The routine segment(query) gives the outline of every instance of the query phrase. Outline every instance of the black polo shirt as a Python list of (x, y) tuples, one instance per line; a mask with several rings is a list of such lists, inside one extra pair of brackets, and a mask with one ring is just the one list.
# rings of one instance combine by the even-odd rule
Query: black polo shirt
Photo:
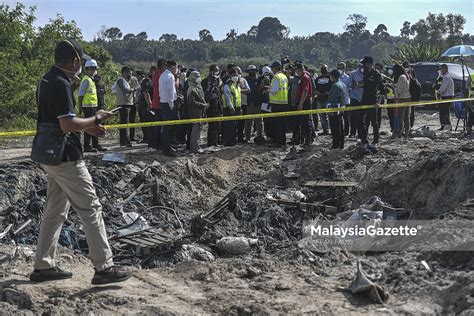
[(363, 83), (364, 81), (363, 93), (361, 103), (364, 105), (371, 105), (376, 104), (377, 100), (377, 91), (384, 91), (385, 89), (384, 85), (382, 81), (382, 77), (378, 71), (374, 69), (368, 73), (364, 72), (364, 78)]
[[(72, 117), (76, 116), (75, 111), (75, 101), (73, 93), (72, 84), (70, 80), (63, 71), (54, 66), (46, 73), (39, 83), (36, 93), (36, 99), (38, 107), (38, 123), (46, 122), (59, 124), (59, 119), (63, 117)], [(83, 156), (80, 140), (80, 133), (66, 133), (66, 145), (62, 162), (82, 160)]]

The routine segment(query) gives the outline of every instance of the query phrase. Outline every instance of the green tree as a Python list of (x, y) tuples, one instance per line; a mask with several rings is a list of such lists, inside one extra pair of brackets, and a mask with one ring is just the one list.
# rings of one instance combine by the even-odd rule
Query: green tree
[(256, 33), (256, 40), (260, 43), (264, 43), (276, 41), (280, 41), (289, 35), (290, 29), (282, 24), (278, 18), (274, 17), (264, 17), (259, 23), (256, 29), (252, 30)]
[(113, 27), (106, 29), (104, 33), (105, 38), (109, 40), (117, 40), (122, 38), (122, 34), (121, 30), (117, 27)]
[(206, 29), (202, 29), (204, 30), (199, 31), (199, 35), (200, 41), (209, 42), (215, 41), (210, 31)]
[(366, 27), (367, 23), (367, 18), (364, 16), (360, 14), (350, 14), (347, 19), (348, 21), (345, 26), (345, 30), (351, 34), (351, 35), (356, 36), (361, 35), (364, 31)]

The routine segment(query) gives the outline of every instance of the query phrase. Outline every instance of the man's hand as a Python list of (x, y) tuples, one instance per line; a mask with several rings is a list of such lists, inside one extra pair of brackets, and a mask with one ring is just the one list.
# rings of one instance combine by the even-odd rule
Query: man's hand
[(98, 125), (93, 127), (92, 127), (85, 130), (85, 132), (93, 136), (100, 137), (101, 137), (105, 136), (106, 132), (106, 130), (103, 125)]
[(107, 119), (112, 116), (113, 116), (113, 113), (108, 111), (102, 110), (100, 110), (96, 112), (96, 116), (97, 116), (99, 120), (103, 121)]

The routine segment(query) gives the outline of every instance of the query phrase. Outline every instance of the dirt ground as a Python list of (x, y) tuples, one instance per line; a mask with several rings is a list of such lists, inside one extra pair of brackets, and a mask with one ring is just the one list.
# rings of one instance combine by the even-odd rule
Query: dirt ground
[[(271, 314), (453, 314), (474, 315), (474, 252), (383, 252), (359, 254), (334, 249), (324, 253), (303, 251), (298, 245), (302, 232), (301, 222), (322, 214), (329, 217), (347, 219), (347, 214), (374, 195), (395, 207), (412, 209), (416, 219), (474, 219), (474, 138), (454, 132), (437, 132), (432, 138), (419, 135), (407, 141), (394, 141), (383, 135), (376, 154), (369, 154), (360, 150), (353, 139), (348, 139), (344, 150), (329, 150), (330, 136), (319, 136), (312, 148), (281, 151), (251, 144), (239, 145), (232, 148), (211, 148), (203, 156), (182, 152), (177, 159), (170, 159), (140, 144), (126, 150), (116, 146), (117, 135), (108, 136), (104, 142), (112, 151), (126, 153), (127, 164), (104, 162), (101, 154), (86, 154), (86, 160), (104, 209), (104, 217), (110, 236), (121, 226), (119, 209), (140, 214), (154, 227), (171, 220), (152, 207), (163, 204), (175, 210), (186, 232), (190, 231), (193, 216), (209, 209), (232, 190), (237, 196), (237, 208), (225, 213), (220, 221), (200, 235), (184, 237), (182, 249), (142, 260), (145, 256), (135, 248), (114, 251), (118, 262), (129, 266), (135, 272), (130, 280), (122, 284), (95, 287), (90, 284), (93, 270), (85, 252), (74, 243), (81, 238), (80, 222), (73, 210), (63, 230), (76, 237), (65, 238), (58, 254), (60, 266), (73, 272), (75, 277), (67, 281), (32, 284), (27, 277), (32, 269), (36, 238), (46, 192), (46, 179), (43, 172), (29, 160), (28, 139), (0, 140), (0, 234), (10, 223), (16, 227), (30, 218), (33, 222), (18, 235), (9, 234), (0, 240), (0, 315), (21, 314), (99, 314), (221, 314), (232, 315)], [(375, 303), (364, 295), (355, 295), (347, 291), (355, 277), (358, 258), (365, 263), (390, 297), (384, 304)], [(311, 203), (332, 200), (330, 208), (313, 210), (303, 214), (295, 207), (278, 206), (267, 199), (268, 194), (292, 195), (304, 194)], [(243, 236), (259, 240), (248, 253), (239, 255), (224, 254), (216, 245), (216, 240), (227, 236)], [(302, 185), (309, 180), (354, 181), (358, 186), (346, 188), (309, 188)], [(436, 129), (438, 118), (433, 112), (418, 112), (415, 129), (426, 126)], [(284, 176), (292, 169), (297, 175), (293, 177)], [(422, 260), (430, 266), (430, 272), (422, 266)], [(386, 119), (382, 131), (387, 132)]]

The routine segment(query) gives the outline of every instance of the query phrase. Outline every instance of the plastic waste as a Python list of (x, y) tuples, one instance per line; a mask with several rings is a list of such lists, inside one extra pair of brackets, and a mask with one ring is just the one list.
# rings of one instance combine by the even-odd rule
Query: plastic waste
[(258, 241), (258, 239), (254, 239), (245, 237), (223, 237), (217, 242), (217, 246), (222, 253), (235, 254), (242, 254), (249, 253), (251, 249), (251, 245), (255, 245)]

